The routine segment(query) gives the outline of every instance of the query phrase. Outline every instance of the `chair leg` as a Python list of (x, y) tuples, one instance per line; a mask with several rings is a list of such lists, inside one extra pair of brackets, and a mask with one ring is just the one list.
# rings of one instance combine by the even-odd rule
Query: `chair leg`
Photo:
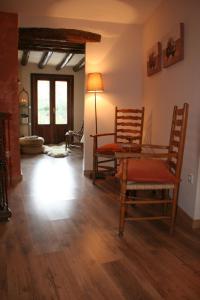
[(116, 175), (117, 171), (117, 159), (115, 159), (114, 162), (114, 172)]
[(172, 208), (171, 223), (170, 230), (170, 234), (173, 234), (174, 230), (176, 215), (177, 209), (177, 205), (178, 191), (178, 187), (175, 187), (173, 191), (173, 199)]
[(95, 184), (96, 180), (96, 178), (98, 170), (98, 159), (95, 154), (93, 157), (93, 172), (92, 176), (93, 180), (93, 184)]
[(124, 232), (125, 218), (126, 211), (126, 207), (125, 203), (126, 197), (125, 193), (121, 193), (120, 198), (120, 213), (119, 228), (119, 236), (122, 237)]
[(65, 137), (65, 148), (68, 149), (69, 147), (69, 136), (67, 134)]

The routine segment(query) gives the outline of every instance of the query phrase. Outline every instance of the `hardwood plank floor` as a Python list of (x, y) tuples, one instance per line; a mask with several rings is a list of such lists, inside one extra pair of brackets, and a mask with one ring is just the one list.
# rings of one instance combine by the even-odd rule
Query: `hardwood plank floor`
[(126, 225), (124, 238), (118, 238), (118, 224), (119, 210), (118, 195), (119, 187), (116, 179), (99, 180), (95, 187), (89, 178), (82, 176), (82, 159), (80, 151), (75, 149), (69, 157), (56, 159), (43, 155), (22, 158), (23, 181), (10, 191), (10, 207), (13, 213), (12, 219), (7, 223), (0, 223), (0, 300), (52, 300), (71, 300), (128, 299), (132, 300), (165, 299), (186, 299), (191, 300), (200, 299), (200, 230), (193, 231), (181, 224), (177, 224), (174, 236), (169, 236), (167, 224), (158, 221), (131, 223)]

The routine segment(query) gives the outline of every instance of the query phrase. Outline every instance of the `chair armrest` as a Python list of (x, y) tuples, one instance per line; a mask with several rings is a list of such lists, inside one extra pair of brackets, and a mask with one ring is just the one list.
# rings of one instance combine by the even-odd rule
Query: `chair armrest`
[(103, 133), (105, 134), (99, 134), (91, 135), (89, 136), (95, 138), (99, 137), (106, 136), (114, 135), (117, 133)]
[(137, 159), (144, 158), (153, 159), (158, 158), (162, 159), (163, 158), (168, 159), (173, 157), (175, 158), (177, 157), (177, 153), (176, 152), (164, 153), (142, 153), (124, 152), (117, 152), (116, 151), (115, 156), (118, 159), (133, 158)]
[(142, 144), (142, 146), (140, 147), (145, 148), (151, 148), (154, 149), (152, 148), (157, 149), (169, 149), (169, 146), (162, 145), (158, 145), (146, 144)]

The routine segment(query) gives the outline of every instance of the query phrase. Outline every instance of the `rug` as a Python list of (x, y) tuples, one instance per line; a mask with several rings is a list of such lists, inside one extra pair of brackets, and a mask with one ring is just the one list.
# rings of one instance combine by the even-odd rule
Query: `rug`
[(61, 143), (63, 144), (53, 145), (44, 145), (43, 148), (43, 153), (48, 155), (49, 156), (56, 158), (60, 158), (65, 157), (69, 155), (70, 151), (71, 150), (67, 149), (66, 150), (65, 143)]

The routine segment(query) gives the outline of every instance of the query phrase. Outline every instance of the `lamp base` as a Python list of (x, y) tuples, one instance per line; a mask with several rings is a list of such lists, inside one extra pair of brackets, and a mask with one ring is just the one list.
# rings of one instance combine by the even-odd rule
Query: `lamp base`
[(100, 172), (99, 172), (97, 173), (96, 174), (96, 179), (105, 179), (105, 174), (104, 174)]
[[(97, 172), (99, 173), (96, 173), (96, 179), (105, 179), (106, 176), (104, 176), (106, 175), (101, 172)], [(93, 171), (89, 171), (89, 174), (88, 174), (90, 178), (93, 178)]]

